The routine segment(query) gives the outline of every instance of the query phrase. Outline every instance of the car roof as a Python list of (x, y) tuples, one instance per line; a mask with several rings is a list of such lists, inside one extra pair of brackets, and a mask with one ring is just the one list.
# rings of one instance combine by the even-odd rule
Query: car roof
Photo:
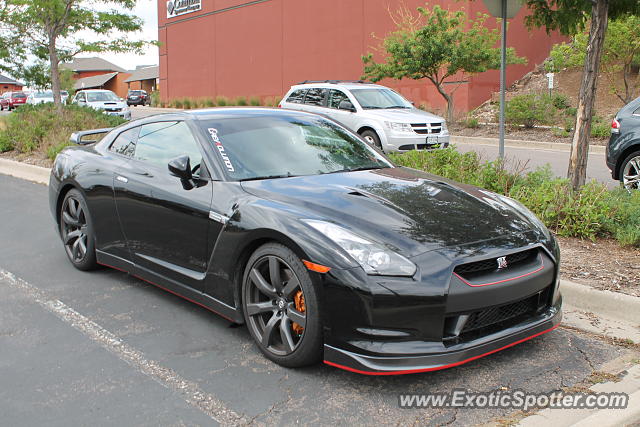
[(130, 121), (129, 124), (144, 124), (160, 120), (164, 121), (189, 119), (199, 121), (220, 118), (248, 117), (271, 116), (304, 116), (319, 117), (315, 114), (295, 110), (267, 107), (214, 107), (214, 108), (174, 111), (148, 116)]
[(389, 89), (385, 86), (367, 82), (360, 83), (358, 82), (333, 82), (329, 81), (327, 82), (305, 82), (294, 85), (292, 85), (291, 89), (301, 89), (314, 87), (325, 88), (341, 88), (350, 90), (355, 89), (372, 88), (385, 89)]

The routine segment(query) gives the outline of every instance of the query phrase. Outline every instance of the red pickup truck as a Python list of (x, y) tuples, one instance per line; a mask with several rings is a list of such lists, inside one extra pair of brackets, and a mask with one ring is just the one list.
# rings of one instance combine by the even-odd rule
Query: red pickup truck
[(27, 95), (23, 92), (5, 92), (0, 99), (0, 111), (1, 111), (6, 109), (10, 111), (18, 106), (25, 104), (27, 99)]

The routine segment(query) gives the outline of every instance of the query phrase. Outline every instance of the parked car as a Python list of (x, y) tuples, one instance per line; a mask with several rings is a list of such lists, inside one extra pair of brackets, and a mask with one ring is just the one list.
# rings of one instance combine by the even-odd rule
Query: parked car
[(0, 111), (5, 110), (11, 110), (17, 107), (26, 103), (27, 96), (24, 92), (20, 91), (11, 91), (9, 92), (5, 92), (0, 99)]
[(53, 92), (49, 91), (43, 92), (32, 92), (28, 95), (26, 103), (28, 104), (35, 105), (45, 103), (53, 103), (54, 101)]
[(359, 81), (327, 81), (306, 82), (292, 86), (280, 103), (279, 107), (321, 114), (339, 122), (359, 135), (369, 143), (386, 152), (402, 152), (417, 149), (431, 149), (448, 147), (449, 137), (445, 119), (416, 108), (398, 93), (386, 87)]
[(69, 97), (69, 92), (65, 90), (61, 90), (61, 101), (62, 103), (66, 103)]
[(117, 115), (129, 120), (131, 119), (131, 113), (126, 103), (113, 92), (108, 90), (92, 89), (87, 90), (82, 90), (77, 92), (72, 102), (73, 103), (82, 106), (88, 106), (95, 109), (104, 110), (105, 113), (111, 115)]
[(624, 187), (628, 189), (640, 189), (640, 97), (628, 104), (619, 111), (612, 122), (611, 135), (606, 152), (606, 162), (612, 174), (613, 179), (619, 180)]
[(126, 101), (128, 106), (135, 105), (133, 106), (141, 105), (143, 106), (151, 103), (148, 95), (146, 91), (142, 90), (129, 90), (128, 92)]
[(52, 168), (49, 190), (51, 211), (69, 262), (82, 271), (102, 265), (120, 269), (205, 307), (238, 324), (245, 324), (263, 355), (282, 366), (297, 367), (323, 360), (330, 365), (364, 374), (399, 374), (434, 370), (460, 365), (548, 332), (561, 321), (561, 297), (559, 293), (559, 248), (553, 236), (529, 210), (510, 198), (405, 167), (397, 167), (353, 132), (329, 119), (313, 114), (281, 109), (229, 108), (168, 113), (139, 119), (116, 128), (75, 132), (71, 141), (79, 144), (66, 148), (57, 157)]

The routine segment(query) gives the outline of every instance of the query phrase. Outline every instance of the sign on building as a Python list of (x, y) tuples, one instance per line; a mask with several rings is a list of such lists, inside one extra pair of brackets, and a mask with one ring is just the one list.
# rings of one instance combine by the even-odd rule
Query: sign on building
[(172, 18), (181, 15), (201, 10), (202, 8), (202, 0), (167, 0), (167, 18)]

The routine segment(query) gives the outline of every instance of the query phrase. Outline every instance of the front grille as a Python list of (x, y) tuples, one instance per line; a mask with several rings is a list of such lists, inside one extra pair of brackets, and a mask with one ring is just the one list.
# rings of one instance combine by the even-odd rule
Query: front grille
[[(477, 274), (486, 273), (498, 270), (498, 258), (490, 258), (492, 259), (487, 259), (457, 266), (454, 270), (455, 273), (461, 276), (465, 276), (471, 274)], [(505, 257), (508, 265), (507, 269), (510, 267), (533, 261), (538, 254), (538, 249), (533, 249), (519, 252), (508, 255)]]
[(121, 108), (105, 108), (105, 111), (112, 112), (119, 112), (123, 109)]
[[(543, 290), (529, 297), (510, 303), (492, 307), (464, 314), (459, 314), (452, 316), (448, 316), (445, 321), (445, 328), (443, 336), (445, 340), (467, 341), (496, 332), (511, 327), (520, 323), (540, 312), (550, 306), (551, 285)], [(453, 331), (451, 326), (457, 323), (461, 316), (468, 316), (466, 322), (460, 331)]]
[(416, 133), (421, 135), (436, 134), (441, 133), (442, 129), (442, 123), (414, 123), (410, 125)]

